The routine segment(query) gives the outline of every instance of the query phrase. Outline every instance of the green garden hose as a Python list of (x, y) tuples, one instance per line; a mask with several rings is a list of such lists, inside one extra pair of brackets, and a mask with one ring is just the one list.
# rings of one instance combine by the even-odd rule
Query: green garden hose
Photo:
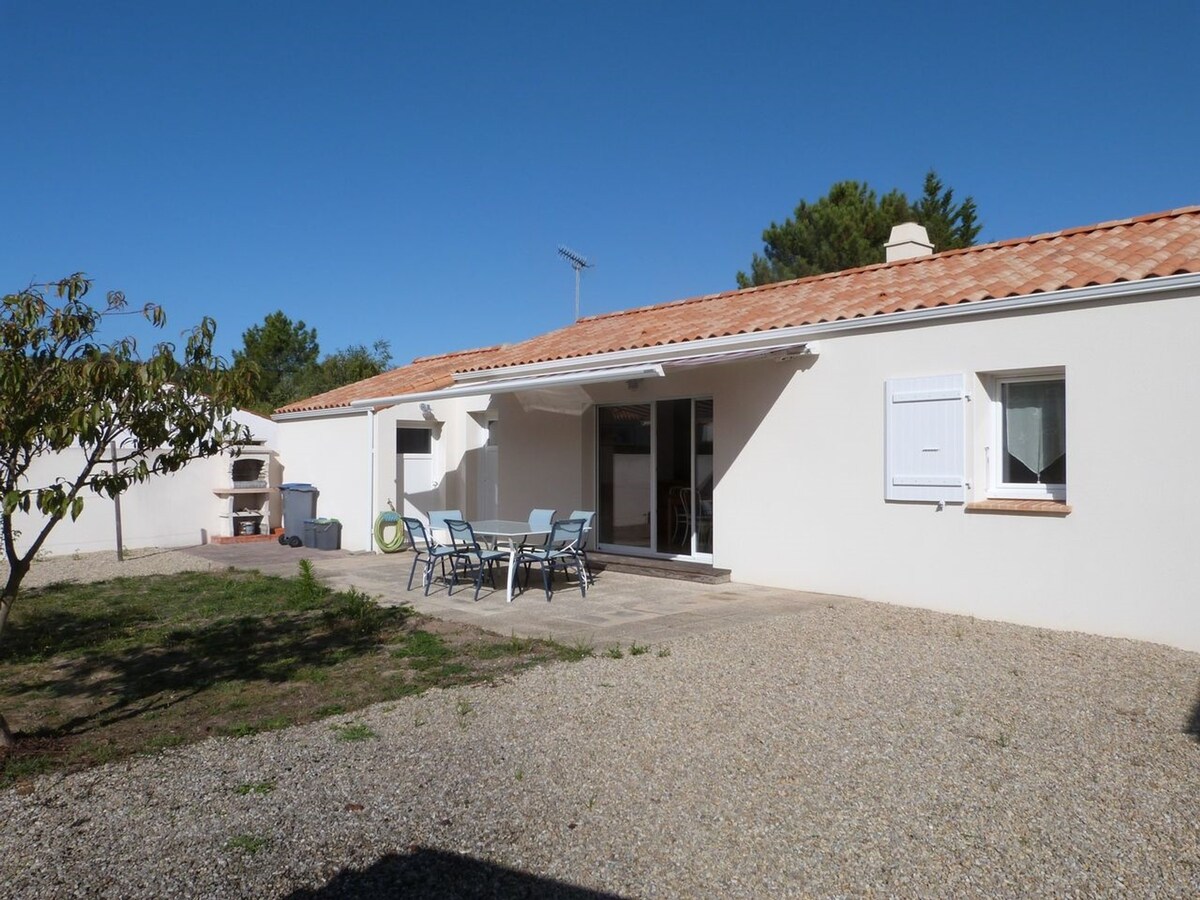
[[(377, 517), (374, 524), (374, 535), (376, 543), (383, 552), (388, 553), (397, 552), (405, 548), (407, 536), (399, 514), (393, 511), (383, 511)], [(386, 532), (389, 527), (393, 530), (390, 538), (386, 536)]]

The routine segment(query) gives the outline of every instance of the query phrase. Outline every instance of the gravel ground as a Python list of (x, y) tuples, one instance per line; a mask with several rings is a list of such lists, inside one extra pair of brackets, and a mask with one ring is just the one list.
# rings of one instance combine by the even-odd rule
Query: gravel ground
[(366, 724), (374, 735), (358, 742), (339, 741), (332, 720), (251, 738), (220, 739), (0, 793), (0, 893), (6, 896), (207, 897), (539, 896), (738, 897), (817, 896), (981, 897), (1078, 896), (1194, 897), (1200, 894), (1200, 744), (1184, 732), (1197, 704), (1200, 655), (1144, 643), (1038, 630), (862, 602), (676, 641), (668, 651), (536, 668), (501, 686), (432, 692), (335, 720)]
[[(220, 565), (175, 549), (150, 548), (125, 551), (125, 561), (118, 561), (115, 552), (102, 552), (74, 555), (46, 556), (34, 563), (22, 583), (22, 590), (63, 581), (82, 582), (96, 582), (124, 576), (132, 577), (159, 574), (172, 574), (183, 571), (202, 571), (220, 569)], [(0, 551), (0, 579), (7, 580), (9, 568)]]

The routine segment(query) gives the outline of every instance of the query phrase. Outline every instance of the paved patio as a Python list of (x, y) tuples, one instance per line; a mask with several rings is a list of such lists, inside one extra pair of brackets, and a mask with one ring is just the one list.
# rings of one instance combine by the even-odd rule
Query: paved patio
[(574, 584), (564, 586), (559, 580), (551, 602), (547, 602), (535, 574), (528, 591), (506, 604), (502, 569), (497, 574), (498, 589), (492, 590), (486, 582), (477, 602), (473, 600), (473, 587), (459, 587), (451, 597), (442, 583), (436, 581), (428, 597), (423, 595), (418, 578), (412, 591), (405, 590), (412, 561), (412, 553), (378, 554), (309, 550), (265, 542), (235, 545), (206, 545), (185, 551), (220, 564), (278, 575), (295, 576), (300, 559), (310, 559), (320, 580), (335, 588), (355, 587), (387, 604), (409, 603), (417, 610), (443, 619), (475, 625), (497, 633), (533, 637), (549, 636), (561, 641), (587, 640), (601, 647), (622, 642), (660, 643), (683, 636), (728, 628), (782, 614), (799, 613), (829, 605), (853, 602), (850, 598), (739, 584), (706, 585), (608, 572), (599, 572), (585, 599)]

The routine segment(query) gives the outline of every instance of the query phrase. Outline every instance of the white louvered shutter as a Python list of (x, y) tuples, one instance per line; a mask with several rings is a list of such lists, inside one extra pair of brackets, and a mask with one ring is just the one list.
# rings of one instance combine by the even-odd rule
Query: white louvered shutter
[(886, 380), (886, 475), (885, 496), (887, 500), (964, 502), (966, 493), (965, 376), (960, 374)]

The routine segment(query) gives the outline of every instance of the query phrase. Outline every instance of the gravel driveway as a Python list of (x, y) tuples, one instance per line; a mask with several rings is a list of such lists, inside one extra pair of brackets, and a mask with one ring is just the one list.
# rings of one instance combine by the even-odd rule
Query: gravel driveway
[(437, 692), (375, 707), (337, 721), (365, 723), (375, 735), (357, 743), (339, 740), (331, 721), (245, 739), (223, 739), (0, 793), (0, 889), (6, 896), (247, 897), (428, 896), (698, 897), (855, 896), (1195, 896), (1200, 893), (1200, 743), (1184, 732), (1198, 702), (1200, 656), (1155, 645), (1044, 631), (861, 602), (676, 641), (665, 656), (657, 653), (542, 667), (501, 686)]

